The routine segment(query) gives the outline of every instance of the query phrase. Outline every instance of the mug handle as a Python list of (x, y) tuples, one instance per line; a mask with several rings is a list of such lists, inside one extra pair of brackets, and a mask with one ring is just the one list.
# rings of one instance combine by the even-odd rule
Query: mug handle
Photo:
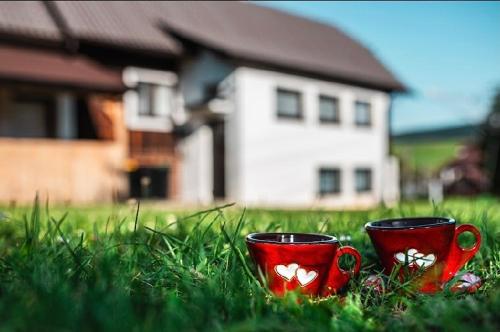
[[(455, 230), (455, 232), (444, 270), (442, 281), (447, 282), (452, 279), (455, 275), (476, 253), (480, 249), (481, 241), (481, 235), (477, 227), (470, 224), (465, 224), (458, 226)], [(468, 231), (471, 232), (475, 237), (476, 243), (470, 248), (463, 248), (459, 245), (458, 240), (458, 236), (463, 233)]]
[[(359, 252), (354, 248), (350, 246), (344, 246), (339, 248), (336, 252), (325, 283), (322, 292), (322, 296), (328, 296), (334, 294), (346, 285), (352, 276), (358, 274), (360, 270), (361, 264), (361, 256)], [(339, 265), (339, 260), (341, 256), (345, 255), (345, 254), (353, 256), (355, 259), (355, 264), (352, 270), (348, 271), (342, 269)]]

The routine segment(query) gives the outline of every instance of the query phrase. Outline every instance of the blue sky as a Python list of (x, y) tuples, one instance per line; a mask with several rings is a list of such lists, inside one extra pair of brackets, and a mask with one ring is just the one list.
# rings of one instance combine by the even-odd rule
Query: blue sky
[(495, 88), (500, 86), (500, 2), (369, 2), (277, 2), (259, 2), (258, 4), (283, 10), (337, 26), (368, 47), (399, 78), (413, 91), (410, 95), (396, 97), (393, 108), (392, 129), (394, 133), (416, 130), (480, 122), (488, 111)]

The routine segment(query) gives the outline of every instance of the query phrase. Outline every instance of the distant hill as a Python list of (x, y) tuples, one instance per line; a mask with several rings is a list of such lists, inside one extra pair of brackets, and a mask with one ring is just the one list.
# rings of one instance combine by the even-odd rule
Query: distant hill
[(479, 124), (472, 125), (468, 125), (449, 127), (435, 129), (416, 131), (395, 135), (391, 136), (394, 143), (411, 143), (435, 141), (465, 141), (474, 140), (479, 134), (481, 129)]
[(399, 157), (404, 166), (402, 172), (407, 171), (411, 173), (418, 170), (427, 174), (431, 174), (437, 171), (442, 165), (456, 157), (457, 153), (462, 145), (466, 142), (470, 142), (476, 140), (480, 133), (480, 125), (463, 125), (465, 126), (448, 127), (436, 129), (411, 132), (392, 136), (391, 143), (392, 152)]

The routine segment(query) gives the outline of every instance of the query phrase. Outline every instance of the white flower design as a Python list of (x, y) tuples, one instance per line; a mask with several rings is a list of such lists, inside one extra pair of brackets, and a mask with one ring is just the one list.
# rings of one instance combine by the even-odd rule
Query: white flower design
[(408, 249), (406, 253), (403, 252), (399, 252), (394, 255), (395, 259), (398, 261), (411, 267), (422, 267), (426, 269), (434, 264), (436, 260), (436, 256), (432, 253), (426, 255), (417, 251), (417, 249), (412, 248)]

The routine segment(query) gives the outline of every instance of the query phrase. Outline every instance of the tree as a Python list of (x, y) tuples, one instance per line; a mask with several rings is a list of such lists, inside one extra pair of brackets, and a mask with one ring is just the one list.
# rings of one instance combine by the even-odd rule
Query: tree
[(494, 97), (491, 110), (484, 124), (484, 134), (482, 142), (482, 146), (484, 157), (484, 165), (490, 179), (490, 191), (496, 195), (500, 195), (500, 87)]

